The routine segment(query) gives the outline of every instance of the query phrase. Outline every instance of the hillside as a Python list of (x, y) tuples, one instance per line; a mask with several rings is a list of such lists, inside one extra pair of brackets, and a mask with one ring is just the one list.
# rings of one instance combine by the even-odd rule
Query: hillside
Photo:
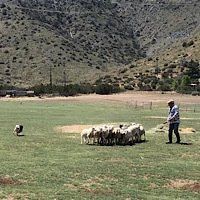
[(155, 54), (150, 57), (143, 58), (133, 62), (120, 69), (115, 70), (111, 70), (108, 74), (99, 78), (97, 82), (117, 84), (121, 85), (127, 89), (133, 90), (154, 90), (161, 87), (159, 86), (167, 86), (161, 89), (169, 89), (169, 84), (176, 80), (180, 80), (184, 75), (190, 75), (192, 82), (198, 84), (198, 80), (200, 80), (200, 29), (197, 29), (196, 31), (186, 38), (181, 39), (175, 42), (165, 50), (159, 52)]
[[(109, 74), (112, 77), (116, 76), (114, 72), (126, 69), (134, 65), (134, 73), (142, 72), (151, 68), (157, 67), (158, 61), (158, 56), (161, 65), (168, 64), (175, 61), (171, 54), (178, 46), (183, 55), (187, 54), (188, 48), (182, 48), (181, 44), (185, 40), (193, 40), (196, 36), (194, 51), (197, 52), (194, 59), (199, 59), (199, 39), (198, 35), (199, 31), (199, 14), (200, 4), (198, 0), (188, 1), (170, 1), (138, 0), (134, 1), (106, 0), (78, 0), (74, 1), (34, 0), (27, 1), (21, 0), (1, 0), (0, 3), (0, 72), (0, 84), (6, 84), (25, 87), (32, 86), (38, 84), (45, 84), (49, 83), (51, 71), (53, 84), (77, 83), (90, 81), (95, 82), (96, 80)], [(132, 67), (131, 70), (127, 70), (128, 75), (127, 78), (133, 78)], [(165, 63), (160, 61), (164, 59), (166, 54), (169, 54), (169, 58)], [(115, 78), (119, 79), (123, 82), (120, 76)], [(126, 83), (129, 79), (125, 78)]]

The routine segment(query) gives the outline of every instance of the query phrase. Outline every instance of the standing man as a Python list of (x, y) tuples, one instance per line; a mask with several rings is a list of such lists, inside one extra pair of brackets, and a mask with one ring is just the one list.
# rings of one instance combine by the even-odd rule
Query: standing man
[(167, 102), (169, 107), (169, 114), (167, 120), (167, 121), (169, 125), (168, 135), (169, 141), (165, 144), (171, 144), (172, 142), (172, 138), (173, 130), (176, 137), (177, 141), (175, 142), (179, 144), (181, 140), (180, 141), (179, 129), (178, 131), (180, 122), (179, 112), (179, 109), (177, 105), (176, 106), (173, 99), (172, 101), (172, 99)]

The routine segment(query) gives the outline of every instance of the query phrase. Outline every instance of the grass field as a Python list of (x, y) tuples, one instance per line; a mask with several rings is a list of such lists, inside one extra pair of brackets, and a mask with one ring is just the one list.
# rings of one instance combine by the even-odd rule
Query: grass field
[[(157, 107), (152, 110), (146, 109), (135, 109), (127, 106), (108, 103), (97, 103), (65, 102), (61, 101), (55, 102), (32, 101), (34, 102), (25, 101), (21, 103), (18, 101), (0, 101), (0, 158), (1, 162), (0, 173), (0, 199), (6, 199), (10, 200), (21, 199), (43, 199), (51, 200), (55, 199), (59, 200), (78, 199), (106, 199), (121, 200), (142, 199), (153, 200), (157, 199), (161, 200), (186, 199), (200, 199), (200, 119), (200, 112), (182, 112), (181, 117), (185, 118), (182, 122), (181, 127), (192, 127), (196, 129), (196, 133), (181, 135), (182, 142), (192, 143), (192, 145), (166, 145), (167, 138), (167, 134), (147, 133), (147, 142), (130, 146), (109, 146), (80, 145), (80, 135), (77, 133), (61, 133), (55, 131), (55, 127), (60, 126), (76, 124), (93, 124), (117, 122), (137, 122), (143, 124), (146, 130), (148, 130), (163, 122), (163, 119), (148, 119), (148, 116), (167, 116), (167, 107)], [(23, 123), (25, 137), (16, 137), (11, 133), (16, 123)]]

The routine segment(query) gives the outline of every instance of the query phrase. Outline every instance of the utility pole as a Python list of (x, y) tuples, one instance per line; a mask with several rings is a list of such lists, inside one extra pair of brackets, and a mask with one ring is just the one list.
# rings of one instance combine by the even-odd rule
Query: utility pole
[(63, 80), (64, 86), (65, 88), (67, 80), (66, 77), (66, 73), (64, 69), (63, 76)]
[(53, 87), (52, 80), (52, 67), (50, 63), (49, 65), (49, 71), (50, 69), (49, 75), (49, 79), (50, 93), (54, 92), (53, 91)]

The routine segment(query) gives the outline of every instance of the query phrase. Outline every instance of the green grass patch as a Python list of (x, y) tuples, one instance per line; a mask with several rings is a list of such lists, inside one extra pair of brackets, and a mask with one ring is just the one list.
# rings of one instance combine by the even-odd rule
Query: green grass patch
[[(167, 116), (167, 109), (154, 108), (153, 110), (145, 109), (136, 109), (122, 105), (99, 103), (92, 104), (88, 103), (56, 102), (6, 102), (0, 101), (0, 158), (1, 162), (0, 175), (0, 199), (78, 199), (149, 199), (200, 199), (199, 189), (193, 188), (190, 181), (196, 183), (200, 183), (199, 170), (199, 143), (200, 125), (198, 120), (182, 120), (181, 127), (192, 127), (196, 129), (196, 133), (181, 135), (183, 141), (192, 143), (192, 145), (166, 145), (167, 138), (167, 134), (161, 134), (147, 133), (147, 142), (130, 146), (117, 146), (109, 147), (105, 146), (81, 145), (80, 142), (79, 133), (60, 133), (55, 131), (53, 127), (76, 124), (93, 124), (119, 122), (135, 122), (143, 124), (146, 130), (150, 129), (163, 122), (163, 119), (153, 119), (147, 116)], [(16, 123), (23, 123), (25, 137), (16, 137), (11, 133)], [(182, 112), (180, 117), (200, 119), (200, 113), (186, 112)], [(170, 185), (171, 181), (177, 181), (184, 180), (187, 184), (182, 187), (178, 186)]]

